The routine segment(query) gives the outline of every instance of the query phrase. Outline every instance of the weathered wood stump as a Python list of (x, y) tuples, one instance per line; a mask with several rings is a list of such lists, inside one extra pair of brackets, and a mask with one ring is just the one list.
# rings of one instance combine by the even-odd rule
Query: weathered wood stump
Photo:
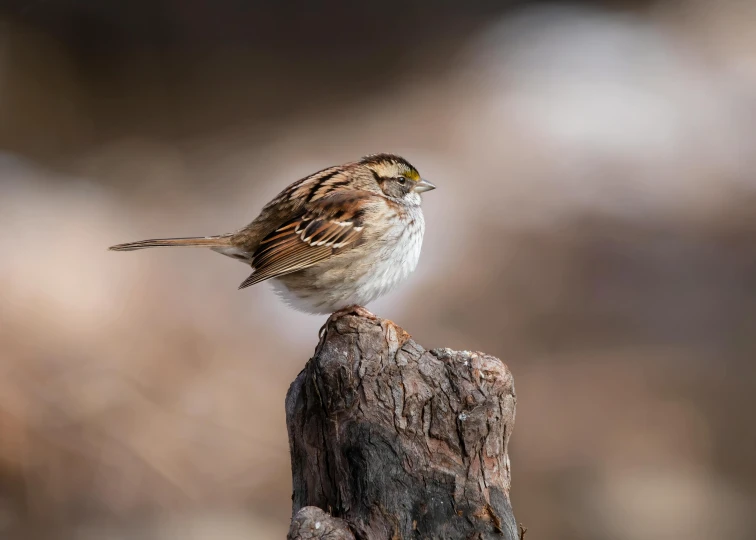
[(399, 539), (519, 539), (519, 533), (509, 500), (510, 466), (506, 448), (514, 423), (516, 401), (512, 375), (501, 360), (481, 353), (443, 349), (425, 350), (392, 321), (371, 319), (349, 314), (330, 321), (313, 356), (291, 386), (285, 402), (293, 473), (293, 518), (289, 539), (321, 538), (370, 540)]

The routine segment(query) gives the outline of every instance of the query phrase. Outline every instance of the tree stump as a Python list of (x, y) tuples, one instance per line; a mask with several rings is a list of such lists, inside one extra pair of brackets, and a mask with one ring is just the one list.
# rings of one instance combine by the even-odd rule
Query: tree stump
[(425, 350), (393, 322), (349, 314), (330, 320), (313, 356), (291, 386), (285, 402), (293, 475), (293, 518), (289, 539), (317, 538), (370, 540), (407, 539), (519, 539), (519, 533), (509, 500), (510, 470), (507, 446), (514, 424), (516, 397), (511, 373), (501, 360), (481, 353), (443, 349)]

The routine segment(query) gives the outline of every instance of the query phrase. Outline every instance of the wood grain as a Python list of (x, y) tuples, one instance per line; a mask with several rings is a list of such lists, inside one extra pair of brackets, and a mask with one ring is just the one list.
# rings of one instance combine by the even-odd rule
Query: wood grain
[[(445, 349), (425, 350), (393, 322), (348, 314), (329, 321), (313, 357), (291, 385), (285, 402), (292, 463), (294, 523), (314, 506), (327, 512), (323, 516), (337, 518), (357, 540), (408, 539), (496, 539), (517, 540), (520, 536), (509, 499), (511, 475), (507, 446), (514, 424), (516, 399), (512, 374), (501, 360), (486, 354)], [(295, 536), (289, 538), (352, 538), (348, 536)]]

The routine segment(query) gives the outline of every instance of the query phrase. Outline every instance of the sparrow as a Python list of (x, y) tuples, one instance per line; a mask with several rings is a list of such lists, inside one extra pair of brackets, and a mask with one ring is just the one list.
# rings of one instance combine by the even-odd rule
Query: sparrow
[(408, 276), (418, 264), (425, 227), (420, 194), (436, 188), (432, 183), (422, 178), (415, 167), (397, 154), (373, 154), (354, 162), (327, 168), (294, 182), (267, 204), (253, 221), (235, 232), (215, 236), (151, 239), (115, 245), (109, 250), (128, 251), (154, 247), (177, 246), (204, 247), (251, 265), (253, 273), (239, 285), (241, 289), (270, 279), (280, 296), (295, 309), (311, 313), (328, 313), (354, 311), (372, 316), (363, 306), (386, 293)]

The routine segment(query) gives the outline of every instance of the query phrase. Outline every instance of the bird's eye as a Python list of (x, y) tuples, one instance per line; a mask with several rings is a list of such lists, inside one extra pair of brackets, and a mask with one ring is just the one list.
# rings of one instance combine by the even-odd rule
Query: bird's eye
[(405, 177), (401, 176), (397, 178), (397, 182), (401, 185), (403, 185), (405, 184), (407, 180)]

